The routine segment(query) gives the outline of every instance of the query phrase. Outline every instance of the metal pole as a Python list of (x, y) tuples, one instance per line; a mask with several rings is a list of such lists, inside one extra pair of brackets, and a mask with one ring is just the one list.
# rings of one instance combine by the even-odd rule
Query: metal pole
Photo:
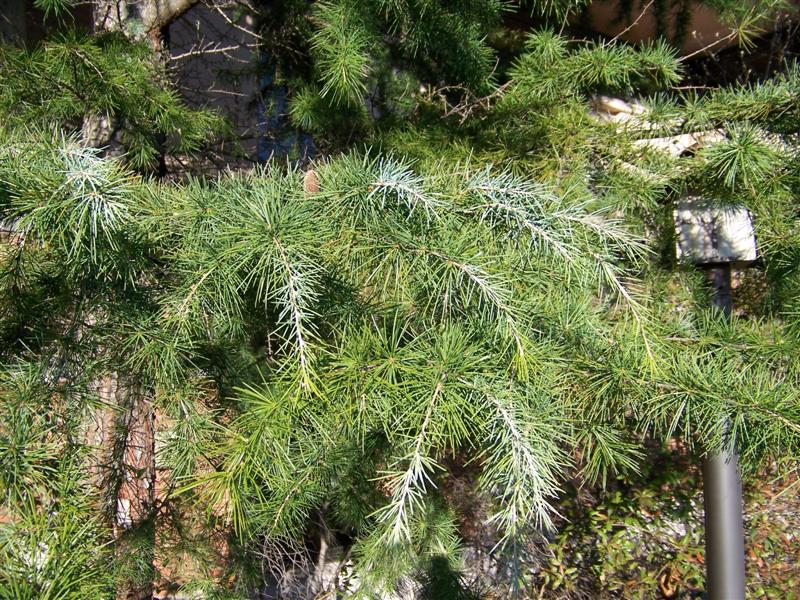
[[(708, 600), (745, 600), (745, 563), (742, 495), (737, 456), (733, 444), (728, 444), (721, 453), (707, 456), (703, 467), (706, 550), (706, 566), (707, 576), (706, 587)], [(732, 311), (731, 269), (729, 264), (710, 266), (706, 271), (714, 292), (712, 304), (729, 317)]]

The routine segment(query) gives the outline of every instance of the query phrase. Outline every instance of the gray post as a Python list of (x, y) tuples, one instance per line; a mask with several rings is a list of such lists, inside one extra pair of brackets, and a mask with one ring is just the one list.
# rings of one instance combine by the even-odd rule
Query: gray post
[[(742, 495), (737, 456), (733, 445), (729, 444), (721, 453), (707, 456), (703, 467), (706, 548), (707, 596), (709, 600), (745, 600), (745, 561)], [(731, 270), (729, 263), (706, 267), (706, 272), (714, 292), (712, 304), (729, 317), (732, 311)]]

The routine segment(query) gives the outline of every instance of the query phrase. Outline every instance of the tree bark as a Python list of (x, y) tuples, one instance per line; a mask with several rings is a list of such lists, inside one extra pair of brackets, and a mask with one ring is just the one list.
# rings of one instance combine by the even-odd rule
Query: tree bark
[[(98, 383), (98, 392), (109, 404), (119, 408), (111, 418), (108, 414), (96, 416), (101, 430), (101, 455), (111, 460), (101, 462), (107, 466), (98, 473), (98, 482), (108, 493), (108, 508), (112, 516), (118, 554), (123, 565), (135, 552), (138, 564), (153, 570), (155, 538), (154, 520), (156, 499), (155, 414), (148, 390), (141, 383), (111, 374)], [(94, 3), (93, 24), (95, 33), (118, 31), (134, 41), (147, 41), (159, 58), (164, 50), (162, 32), (167, 25), (195, 4), (198, 0), (98, 0)], [(83, 132), (86, 143), (113, 151), (115, 124), (99, 116), (89, 116), (84, 122)], [(117, 600), (146, 600), (153, 597), (154, 585), (148, 573), (132, 573), (117, 589)]]
[(161, 30), (198, 2), (198, 0), (96, 0), (95, 4), (93, 21), (95, 32), (116, 31), (122, 31), (127, 36), (136, 40), (159, 38)]
[[(116, 551), (120, 564), (125, 564), (131, 553), (137, 553), (137, 564), (143, 564), (142, 557), (151, 565), (154, 541), (153, 526), (155, 499), (155, 413), (145, 388), (131, 379), (122, 379), (114, 373), (101, 378), (94, 388), (99, 397), (108, 407), (96, 413), (88, 435), (89, 443), (97, 449), (91, 469), (95, 485), (104, 492), (105, 506), (117, 544)], [(136, 573), (127, 569), (126, 579), (120, 582), (117, 592), (117, 600), (145, 600), (153, 597), (153, 582), (142, 577), (150, 573)]]
[[(120, 458), (115, 513), (115, 533), (119, 541), (118, 553), (137, 553), (141, 564), (144, 557), (151, 570), (155, 553), (155, 530), (154, 526), (155, 512), (155, 414), (147, 393), (140, 385), (128, 382), (120, 392), (124, 395), (123, 408), (117, 422), (118, 442), (121, 446), (117, 453)], [(121, 584), (117, 591), (118, 600), (147, 600), (153, 597), (154, 583), (149, 576), (146, 580), (129, 579)], [(130, 543), (130, 539), (137, 539), (139, 543)]]

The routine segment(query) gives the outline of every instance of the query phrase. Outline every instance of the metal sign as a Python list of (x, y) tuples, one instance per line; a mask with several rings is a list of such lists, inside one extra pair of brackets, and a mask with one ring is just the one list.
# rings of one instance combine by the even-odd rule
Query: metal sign
[(676, 235), (676, 251), (679, 260), (699, 265), (738, 262), (751, 262), (756, 260), (757, 253), (753, 222), (749, 212), (745, 207), (725, 206), (711, 201), (698, 198), (687, 198), (678, 203), (674, 211)]

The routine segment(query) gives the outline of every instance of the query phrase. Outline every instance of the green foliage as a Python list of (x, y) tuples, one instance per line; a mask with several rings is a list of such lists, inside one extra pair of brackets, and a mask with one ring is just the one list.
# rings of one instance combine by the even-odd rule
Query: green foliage
[[(326, 142), (335, 142), (340, 147), (369, 131), (365, 124), (374, 120), (390, 122), (401, 116), (396, 114), (396, 107), (409, 104), (409, 98), (423, 86), (451, 85), (457, 88), (482, 93), (489, 92), (497, 57), (486, 39), (510, 5), (503, 0), (461, 0), (456, 3), (424, 0), (372, 2), (361, 0), (331, 0), (317, 3), (291, 3), (283, 9), (284, 27), (269, 18), (263, 24), (265, 31), (284, 40), (283, 44), (266, 41), (267, 46), (277, 65), (280, 83), (289, 83), (291, 93), (289, 110), (294, 125), (317, 134)], [(307, 28), (306, 19), (314, 25), (305, 39), (299, 39), (297, 31)], [(401, 72), (409, 85), (398, 87), (395, 80)]]
[(368, 47), (377, 41), (368, 38), (363, 24), (352, 19), (358, 12), (345, 3), (323, 3), (316, 6), (315, 18), (321, 23), (321, 28), (312, 41), (312, 51), (315, 57), (316, 66), (320, 72), (320, 78), (324, 84), (320, 92), (321, 97), (330, 97), (334, 104), (358, 104), (366, 92), (366, 79), (370, 72), (369, 64)]
[(113, 582), (109, 570), (110, 556), (105, 533), (90, 502), (91, 491), (80, 483), (81, 473), (76, 463), (67, 459), (62, 461), (59, 469), (49, 474), (57, 497), (42, 504), (42, 499), (29, 495), (15, 505), (14, 519), (0, 525), (0, 563), (3, 567), (0, 577), (0, 596), (5, 600), (69, 600), (88, 597), (106, 597), (113, 592)]
[(527, 7), (533, 15), (545, 16), (558, 21), (563, 21), (571, 15), (577, 13), (589, 4), (589, 0), (525, 0), (519, 3), (524, 7)]
[[(6, 126), (31, 125), (69, 127), (74, 131), (86, 126), (85, 119), (106, 119), (111, 136), (119, 137), (126, 152), (126, 159), (135, 169), (152, 170), (156, 165), (159, 152), (186, 154), (196, 153), (223, 130), (221, 119), (209, 110), (188, 110), (167, 80), (147, 46), (130, 42), (116, 33), (88, 38), (75, 34), (65, 34), (54, 40), (48, 40), (30, 50), (6, 47), (0, 49), (4, 77), (0, 86), (0, 101)], [(104, 145), (112, 142), (110, 138), (101, 141)]]
[[(723, 445), (719, 414), (730, 415), (744, 464), (757, 465), (764, 455), (797, 451), (794, 342), (778, 346), (759, 329), (696, 316), (689, 325), (654, 309), (626, 281), (647, 262), (646, 246), (592, 197), (526, 180), (508, 171), (442, 163), (425, 173), (392, 156), (351, 154), (316, 165), (320, 192), (304, 192), (300, 172), (275, 166), (213, 182), (161, 187), (136, 181), (111, 159), (100, 159), (68, 138), (32, 143), (10, 143), (10, 156), (25, 156), (26, 173), (20, 178), (20, 163), (7, 160), (3, 178), (11, 212), (24, 231), (27, 252), (45, 253), (64, 263), (67, 281), (91, 282), (96, 291), (86, 299), (104, 308), (105, 319), (93, 324), (110, 359), (166, 388), (165, 402), (179, 417), (163, 456), (181, 480), (181, 490), (209, 510), (222, 508), (241, 543), (260, 538), (274, 544), (301, 536), (316, 507), (332, 501), (338, 527), (355, 528), (363, 593), (392, 586), (395, 579), (410, 576), (433, 556), (457, 556), (457, 537), (437, 489), (451, 456), (482, 463), (478, 489), (493, 503), (488, 518), (508, 561), (531, 529), (550, 527), (564, 469), (579, 466), (591, 482), (636, 469), (641, 456), (630, 429), (682, 436), (710, 451)], [(218, 422), (189, 377), (202, 376), (211, 346), (259, 338), (264, 381), (238, 389), (230, 417)], [(53, 461), (53, 455), (11, 454), (15, 488)], [(116, 282), (105, 266), (131, 250), (130, 239), (156, 260), (129, 265), (135, 275)], [(137, 292), (113, 307), (104, 299), (119, 294), (120, 286), (135, 286)], [(27, 436), (24, 415), (9, 411), (17, 435)], [(62, 329), (51, 333), (65, 342), (75, 333)], [(31, 202), (28, 181), (40, 182)], [(578, 463), (569, 448), (581, 448)], [(196, 471), (207, 460), (214, 469)]]
[(42, 512), (32, 507), (29, 516), (30, 521), (21, 523), (3, 533), (2, 560), (4, 565), (2, 597), (16, 600), (76, 598), (106, 594), (111, 587), (106, 576), (106, 567), (96, 554), (97, 536), (91, 529), (91, 522), (81, 521), (86, 515), (60, 513), (45, 521)]
[[(126, 420), (125, 399), (102, 402), (98, 381), (110, 374), (135, 384), (158, 409), (158, 454), (164, 511), (174, 511), (175, 545), (223, 560), (200, 543), (197, 529), (227, 539), (225, 569), (202, 568), (185, 589), (242, 596), (267, 567), (280, 572), (315, 532), (345, 541), (355, 576), (349, 593), (366, 598), (391, 590), (417, 588), (423, 596), (465, 598), (463, 505), (446, 487), (457, 472), (469, 471), (506, 594), (538, 584), (559, 591), (590, 577), (597, 591), (623, 592), (634, 572), (642, 585), (659, 585), (651, 526), (667, 523), (647, 507), (692, 499), (695, 481), (667, 481), (666, 498), (635, 486), (653, 456), (652, 445), (679, 443), (696, 459), (734, 440), (747, 473), (773, 459), (796, 457), (800, 445), (798, 315), (800, 224), (797, 203), (798, 69), (750, 86), (685, 96), (674, 89), (684, 71), (673, 50), (662, 43), (636, 48), (614, 42), (579, 42), (546, 28), (529, 36), (519, 54), (497, 69), (485, 37), (507, 6), (497, 1), (411, 2), (341, 0), (288, 9), (292, 19), (311, 13), (308, 71), (297, 68), (290, 111), (293, 121), (335, 147), (372, 134), (381, 151), (364, 149), (323, 158), (306, 170), (274, 162), (247, 172), (168, 183), (135, 176), (162, 151), (195, 152), (216, 121), (209, 113), (186, 110), (146, 50), (114, 36), (46, 42), (32, 51), (4, 49), (0, 109), (4, 122), (0, 152), (0, 468), (0, 481), (10, 519), (2, 531), (2, 573), (11, 598), (107, 596), (114, 580), (150, 580), (155, 549), (154, 519), (116, 538), (101, 524), (109, 506), (88, 490), (93, 466), (85, 424), (101, 407)], [(688, 191), (712, 194), (722, 204), (744, 204), (755, 214), (765, 285), (747, 319), (709, 315), (703, 279), (674, 262), (671, 203)], [(104, 157), (73, 134), (100, 114), (121, 126), (126, 159)], [(697, 152), (673, 157), (642, 140), (709, 130), (719, 139)], [(598, 117), (598, 95), (655, 93), (626, 122)], [(699, 587), (695, 538), (688, 534), (670, 545), (669, 567)], [(534, 536), (550, 536), (552, 557), (534, 581), (525, 565)], [(612, 490), (586, 513), (568, 498), (577, 484)], [(561, 16), (570, 3), (536, 2), (539, 14)], [(403, 109), (374, 128), (374, 114), (388, 107)], [(408, 128), (381, 130), (393, 118), (409, 118)], [(387, 81), (402, 66), (403, 83), (390, 89)], [(557, 514), (564, 509), (576, 519), (566, 525)]]
[(45, 17), (49, 16), (51, 13), (57, 16), (60, 16), (69, 12), (69, 10), (75, 6), (77, 0), (34, 0), (34, 6), (44, 12)]
[(600, 43), (583, 45), (571, 52), (566, 38), (545, 30), (531, 34), (526, 41), (524, 53), (519, 57), (509, 73), (513, 85), (502, 101), (523, 109), (539, 104), (552, 102), (557, 99), (589, 92), (614, 93), (624, 93), (650, 85), (661, 87), (676, 83), (680, 78), (681, 68), (674, 50), (662, 42), (639, 49), (619, 44)]
[(710, 146), (702, 153), (707, 163), (707, 168), (713, 173), (712, 177), (734, 192), (744, 189), (752, 194), (757, 186), (761, 186), (780, 173), (782, 154), (767, 141), (766, 136), (748, 123), (734, 124), (727, 129), (728, 139), (723, 142)]
[[(600, 596), (613, 594), (631, 597), (657, 595), (661, 597), (689, 597), (703, 593), (705, 580), (703, 504), (697, 492), (700, 476), (694, 457), (678, 444), (670, 444), (670, 449), (651, 447), (642, 473), (633, 478), (620, 478), (611, 483), (610, 489), (568, 489), (560, 505), (564, 521), (555, 537), (549, 542), (543, 566), (536, 575), (542, 597), (559, 597), (565, 594)], [(743, 479), (746, 545), (748, 555), (747, 594), (757, 598), (791, 595), (798, 575), (789, 567), (782, 567), (783, 557), (797, 550), (786, 534), (793, 526), (786, 520), (796, 505), (795, 478), (788, 484), (778, 484), (770, 468)]]
[(37, 414), (36, 409), (40, 404), (43, 391), (39, 372), (30, 366), (24, 365), (20, 370), (10, 369), (3, 374), (4, 400), (2, 418), (2, 431), (0, 435), (0, 484), (6, 495), (6, 501), (12, 505), (26, 499), (28, 489), (43, 490), (56, 469), (60, 452), (60, 447), (47, 439), (52, 437), (54, 426), (46, 422), (44, 415)]
[(685, 462), (687, 457), (677, 452), (668, 453), (652, 449), (647, 460), (654, 465), (635, 482), (615, 481), (616, 491), (599, 491), (593, 500), (579, 490), (572, 490), (563, 503), (563, 517), (568, 520), (549, 544), (549, 556), (539, 575), (544, 590), (555, 596), (561, 593), (606, 595), (613, 594), (635, 597), (642, 594), (683, 595), (702, 591), (705, 578), (703, 556), (702, 502), (695, 495), (698, 476), (695, 467)]
[[(131, 217), (128, 205), (133, 182), (131, 176), (122, 170), (116, 162), (100, 160), (98, 150), (82, 147), (76, 139), (56, 140), (43, 154), (41, 145), (35, 148), (21, 146), (9, 153), (6, 172), (15, 179), (5, 181), (12, 190), (7, 208), (9, 217), (14, 220), (18, 228), (62, 249), (78, 274), (91, 269), (113, 276), (124, 275), (124, 267), (115, 262), (103, 264), (104, 257), (120, 255), (119, 234)], [(47, 173), (54, 177), (44, 186), (42, 176)], [(103, 252), (102, 246), (108, 247), (108, 252)]]

